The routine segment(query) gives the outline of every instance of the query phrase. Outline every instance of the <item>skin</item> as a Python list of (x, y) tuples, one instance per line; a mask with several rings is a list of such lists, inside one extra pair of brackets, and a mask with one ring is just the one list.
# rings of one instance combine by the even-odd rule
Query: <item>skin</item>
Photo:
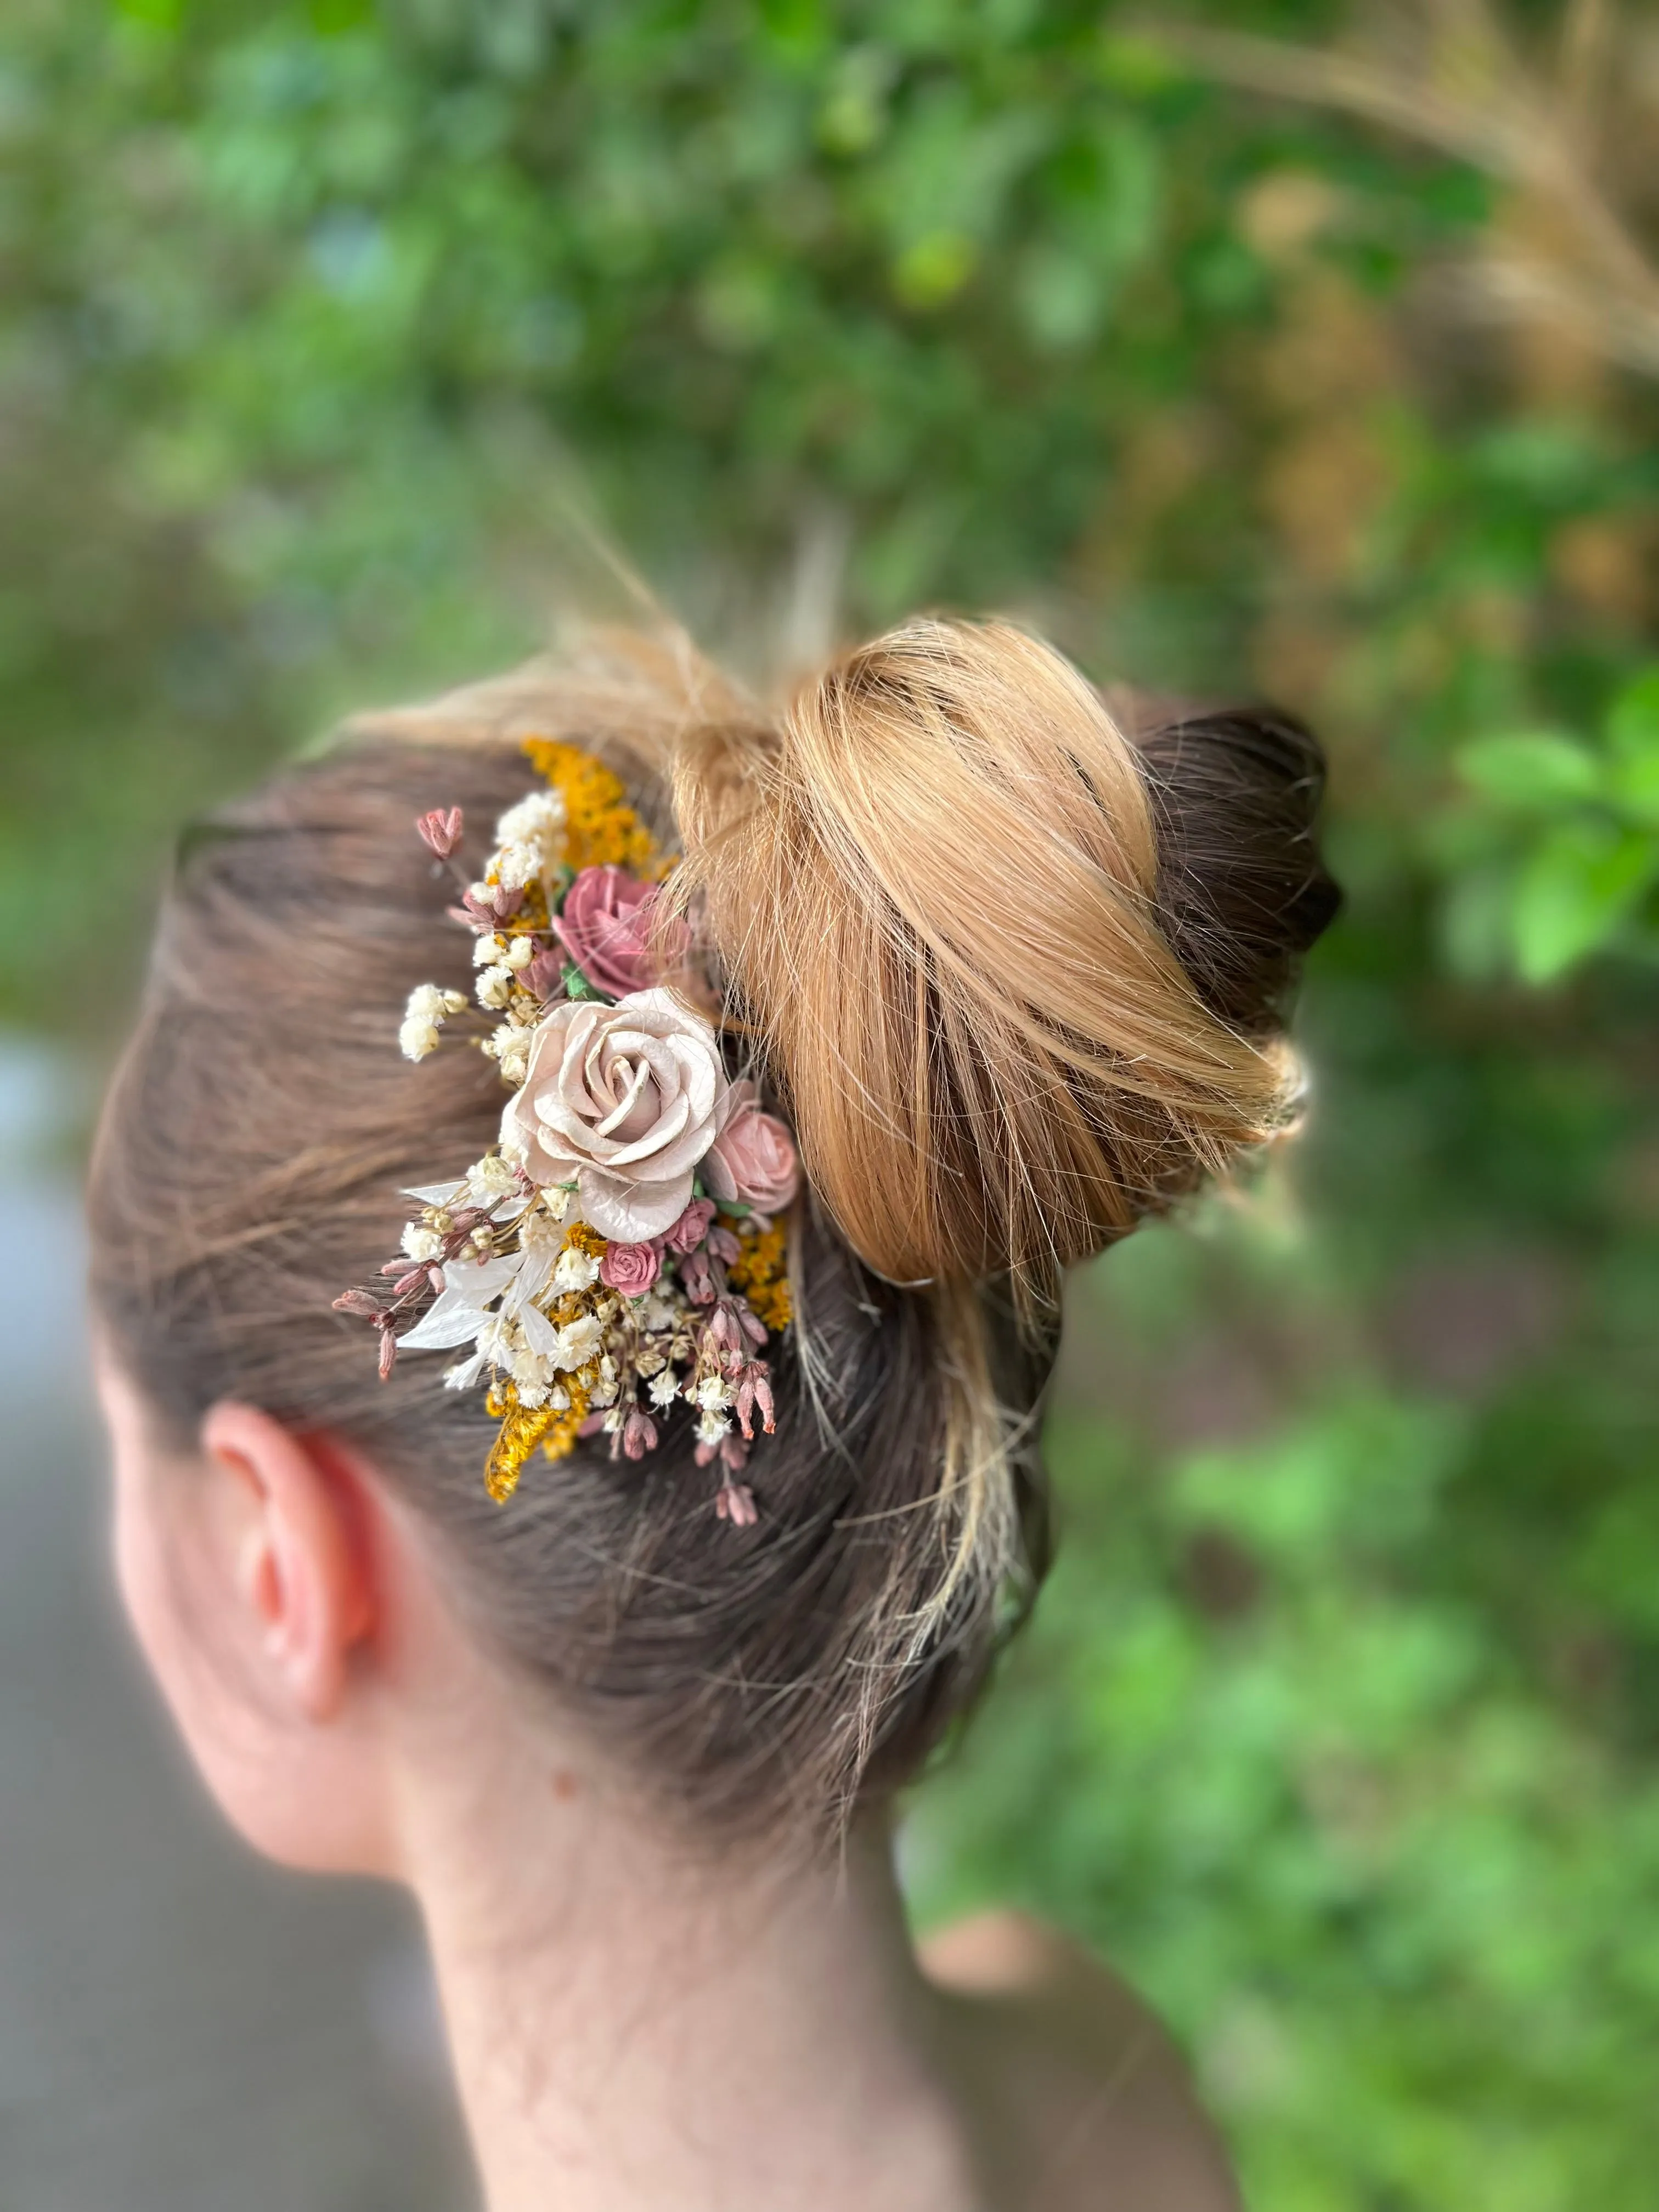
[(254, 1407), (224, 1402), (207, 1414), (196, 1455), (158, 1449), (140, 1395), (105, 1360), (100, 1383), (114, 1447), (116, 1557), (134, 1631), (210, 1790), (254, 1848), (291, 1866), (375, 1875), (407, 1885), (422, 1910), (489, 2212), (1237, 2212), (1233, 2185), (1168, 2040), (1131, 1994), (1081, 1953), (1017, 1915), (983, 1915), (912, 1948), (882, 1827), (867, 1823), (830, 1866), (768, 1851), (714, 1858), (675, 1830), (592, 1744), (508, 1678), (455, 1613), (429, 1534), (360, 1456), (326, 1437), (298, 1437)]

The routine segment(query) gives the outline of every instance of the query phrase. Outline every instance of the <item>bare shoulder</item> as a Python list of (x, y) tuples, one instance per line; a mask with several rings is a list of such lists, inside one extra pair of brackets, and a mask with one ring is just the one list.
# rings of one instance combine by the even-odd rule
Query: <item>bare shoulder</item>
[(984, 1913), (935, 1932), (919, 1946), (922, 1968), (943, 1999), (949, 2056), (984, 2128), (987, 2163), (1000, 2200), (1023, 2212), (1238, 2212), (1240, 2199), (1217, 2134), (1198, 2104), (1182, 2056), (1153, 2014), (1125, 1984), (1079, 1946), (1023, 1913)]

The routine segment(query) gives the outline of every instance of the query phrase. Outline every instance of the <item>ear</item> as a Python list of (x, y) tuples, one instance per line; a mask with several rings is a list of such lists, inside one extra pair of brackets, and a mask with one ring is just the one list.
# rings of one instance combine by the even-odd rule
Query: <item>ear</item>
[(242, 1615), (234, 1640), (253, 1653), (270, 1688), (310, 1723), (328, 1722), (339, 1711), (353, 1650), (374, 1633), (375, 1612), (363, 1494), (345, 1455), (325, 1440), (300, 1437), (263, 1412), (239, 1403), (223, 1401), (211, 1408), (202, 1424), (201, 1449), (214, 1474), (216, 1534), (222, 1596)]

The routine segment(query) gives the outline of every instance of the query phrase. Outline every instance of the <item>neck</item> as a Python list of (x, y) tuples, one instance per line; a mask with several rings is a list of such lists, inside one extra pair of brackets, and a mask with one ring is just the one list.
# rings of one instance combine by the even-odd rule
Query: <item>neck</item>
[(860, 1835), (829, 1866), (696, 1854), (603, 1786), (550, 1768), (541, 1747), (538, 1787), (482, 1785), (468, 1818), (453, 1811), (410, 1825), (409, 1870), (425, 1911), (463, 2100), (493, 2212), (739, 2212), (860, 2207), (862, 2212), (965, 2212), (974, 2201), (960, 2129), (931, 2064), (932, 2009), (907, 1939), (885, 1833)]

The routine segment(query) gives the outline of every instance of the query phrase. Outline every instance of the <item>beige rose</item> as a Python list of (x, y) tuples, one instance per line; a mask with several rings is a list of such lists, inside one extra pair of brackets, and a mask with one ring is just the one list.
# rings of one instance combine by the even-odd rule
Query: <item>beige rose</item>
[(728, 1088), (713, 1028), (661, 988), (629, 994), (612, 1006), (589, 1000), (562, 1002), (551, 1007), (534, 1031), (526, 1080), (503, 1115), (501, 1147), (542, 1185), (575, 1183), (581, 1216), (607, 1238), (637, 1243), (667, 1232), (692, 1198), (693, 1171), (710, 1148), (721, 1120)]

